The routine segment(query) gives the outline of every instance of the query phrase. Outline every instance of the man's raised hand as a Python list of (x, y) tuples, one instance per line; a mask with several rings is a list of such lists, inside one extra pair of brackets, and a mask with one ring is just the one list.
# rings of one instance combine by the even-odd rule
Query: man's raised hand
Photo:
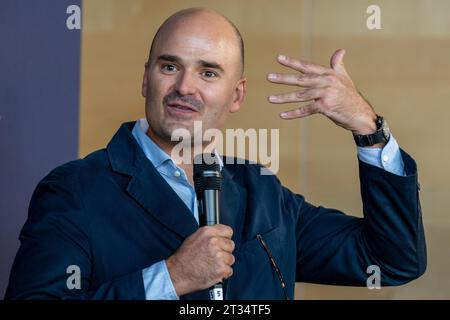
[(313, 114), (320, 113), (326, 116), (336, 124), (356, 134), (370, 134), (376, 132), (376, 123), (375, 125), (376, 114), (368, 102), (360, 95), (347, 72), (344, 65), (343, 58), (345, 54), (345, 50), (339, 49), (332, 55), (329, 68), (319, 65), (296, 59), (282, 55), (278, 56), (278, 62), (284, 66), (292, 69), (297, 72), (288, 74), (284, 73), (269, 73), (268, 80), (274, 83), (296, 86), (300, 88), (295, 91), (283, 94), (269, 96), (269, 102), (276, 104), (304, 102), (310, 102), (305, 105), (291, 110), (282, 112), (280, 115), (282, 119), (291, 119), (307, 117)]

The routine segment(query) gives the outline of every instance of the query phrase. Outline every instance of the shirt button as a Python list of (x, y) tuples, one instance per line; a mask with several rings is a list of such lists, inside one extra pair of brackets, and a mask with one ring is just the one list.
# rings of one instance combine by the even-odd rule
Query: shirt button
[(389, 158), (387, 155), (384, 155), (382, 158), (383, 161), (386, 162), (390, 159)]
[(179, 172), (178, 170), (174, 172), (174, 176), (179, 177), (181, 175), (180, 170)]

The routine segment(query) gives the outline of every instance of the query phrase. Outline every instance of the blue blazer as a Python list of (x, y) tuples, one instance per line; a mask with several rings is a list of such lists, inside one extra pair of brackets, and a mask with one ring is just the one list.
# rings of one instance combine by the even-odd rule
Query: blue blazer
[[(134, 123), (124, 123), (106, 148), (95, 152), (82, 159), (65, 164), (55, 169), (39, 183), (32, 197), (28, 218), (20, 234), (21, 245), (14, 262), (5, 299), (145, 299), (142, 270), (156, 262), (169, 257), (198, 226), (192, 214), (143, 153), (131, 133)], [(303, 197), (286, 189), (275, 176), (260, 176), (260, 166), (255, 164), (224, 164), (220, 207), (222, 223), (234, 228), (235, 256), (234, 275), (223, 283), (225, 299), (285, 299), (280, 277), (285, 281), (288, 298), (294, 298), (294, 282), (307, 282), (338, 285), (365, 286), (368, 277), (367, 268), (375, 264), (381, 269), (381, 286), (405, 284), (423, 274), (426, 267), (426, 252), (420, 205), (416, 165), (409, 155), (401, 150), (407, 176), (401, 177), (359, 161), (364, 218), (348, 216), (337, 210), (309, 204)], [(81, 271), (81, 289), (69, 289), (65, 283), (70, 275), (66, 271), (69, 265), (78, 265)], [(180, 297), (182, 299), (208, 299), (207, 289)], [(270, 259), (268, 250), (279, 270), (279, 274)]]

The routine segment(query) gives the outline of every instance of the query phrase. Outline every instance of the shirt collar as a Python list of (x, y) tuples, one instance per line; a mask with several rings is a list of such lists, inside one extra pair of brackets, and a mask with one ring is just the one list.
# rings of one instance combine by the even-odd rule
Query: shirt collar
[(142, 119), (137, 120), (132, 132), (133, 135), (142, 149), (147, 158), (151, 161), (153, 165), (157, 168), (163, 164), (164, 162), (171, 161), (170, 156), (159, 147), (146, 133), (148, 131), (149, 125), (146, 119), (142, 117)]

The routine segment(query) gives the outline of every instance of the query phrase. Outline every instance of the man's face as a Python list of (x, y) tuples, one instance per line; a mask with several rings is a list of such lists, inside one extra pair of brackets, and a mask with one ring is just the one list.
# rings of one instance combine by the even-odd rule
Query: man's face
[(241, 79), (240, 51), (236, 37), (229, 25), (226, 30), (215, 23), (209, 23), (198, 18), (194, 20), (190, 18), (173, 24), (161, 32), (154, 44), (150, 60), (146, 67), (143, 84), (142, 93), (146, 98), (146, 116), (150, 126), (151, 133), (168, 142), (173, 131), (178, 128), (185, 128), (193, 135), (194, 121), (202, 121), (203, 130), (210, 128), (222, 128), (228, 113), (238, 111), (245, 94), (245, 80)]

